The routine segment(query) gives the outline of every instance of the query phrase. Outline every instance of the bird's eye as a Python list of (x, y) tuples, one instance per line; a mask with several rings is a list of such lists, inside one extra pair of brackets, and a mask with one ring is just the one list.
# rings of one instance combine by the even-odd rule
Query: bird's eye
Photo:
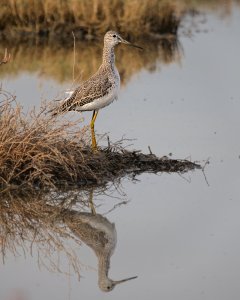
[(114, 33), (113, 37), (115, 38), (116, 36)]
[(110, 288), (110, 286), (107, 286), (108, 291)]

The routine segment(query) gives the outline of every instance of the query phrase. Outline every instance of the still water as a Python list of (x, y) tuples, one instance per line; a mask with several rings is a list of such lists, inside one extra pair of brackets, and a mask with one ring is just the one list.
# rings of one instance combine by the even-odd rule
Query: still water
[[(109, 222), (114, 222), (117, 234), (117, 246), (111, 259), (110, 278), (119, 279), (134, 276), (138, 278), (120, 285), (107, 295), (98, 288), (97, 258), (89, 246), (78, 245), (68, 240), (66, 244), (74, 248), (80, 262), (80, 282), (76, 273), (72, 270), (70, 275), (38, 267), (38, 247), (34, 248), (31, 256), (27, 241), (25, 254), (16, 244), (15, 254), (6, 252), (5, 260), (0, 272), (1, 283), (0, 300), (83, 299), (190, 299), (239, 299), (240, 293), (239, 281), (240, 275), (240, 249), (239, 232), (240, 222), (239, 213), (240, 209), (239, 194), (240, 178), (239, 174), (240, 160), (239, 119), (240, 103), (240, 10), (234, 7), (232, 13), (223, 19), (216, 15), (209, 13), (205, 15), (206, 22), (200, 24), (198, 30), (194, 31), (192, 36), (180, 35), (176, 58), (171, 62), (167, 62), (162, 59), (156, 60), (155, 54), (149, 50), (149, 60), (144, 53), (143, 61), (139, 65), (141, 54), (134, 49), (124, 48), (119, 51), (131, 53), (132, 69), (127, 75), (118, 100), (100, 112), (96, 124), (97, 134), (108, 133), (112, 141), (120, 140), (122, 136), (134, 140), (126, 142), (132, 148), (148, 152), (148, 145), (159, 157), (171, 153), (173, 158), (187, 158), (204, 164), (207, 159), (210, 163), (205, 168), (206, 179), (201, 171), (190, 172), (181, 176), (176, 174), (142, 175), (137, 177), (138, 181), (122, 180), (121, 185), (117, 191), (112, 187), (103, 194), (99, 193), (93, 197), (97, 212), (103, 214)], [(27, 109), (33, 105), (39, 106), (40, 99), (51, 99), (55, 97), (71, 83), (67, 78), (50, 76), (51, 71), (46, 68), (42, 57), (43, 69), (39, 63), (31, 72), (27, 69), (18, 70), (13, 74), (0, 74), (3, 88), (17, 95), (17, 99)], [(60, 253), (61, 269), (69, 272), (70, 262), (66, 255)], [(89, 122), (92, 113), (84, 113), (85, 123)], [(154, 48), (147, 43), (142, 45), (145, 49)], [(97, 68), (97, 62), (92, 62), (91, 69)], [(101, 56), (101, 49), (96, 52), (99, 60)], [(54, 62), (54, 54), (50, 59)], [(148, 67), (144, 69), (143, 62)], [(120, 65), (124, 62), (116, 61)]]

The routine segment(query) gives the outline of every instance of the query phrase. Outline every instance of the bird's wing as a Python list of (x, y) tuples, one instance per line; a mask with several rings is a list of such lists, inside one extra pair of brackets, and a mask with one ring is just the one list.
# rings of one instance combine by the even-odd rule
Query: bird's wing
[(85, 81), (77, 88), (76, 89), (70, 97), (62, 103), (58, 109), (58, 112), (63, 112), (72, 110), (76, 110), (82, 106), (102, 97), (108, 93), (112, 86), (112, 82), (108, 78), (107, 74), (97, 74), (96, 72), (96, 74), (86, 81)]

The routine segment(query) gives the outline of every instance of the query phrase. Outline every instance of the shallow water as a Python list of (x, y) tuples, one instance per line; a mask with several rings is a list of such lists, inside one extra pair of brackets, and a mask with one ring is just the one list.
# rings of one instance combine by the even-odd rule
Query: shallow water
[[(96, 124), (97, 134), (108, 132), (111, 140), (119, 140), (124, 135), (130, 139), (136, 139), (125, 143), (133, 144), (130, 148), (140, 149), (147, 153), (149, 144), (154, 153), (160, 156), (171, 154), (175, 158), (190, 158), (203, 164), (208, 159), (210, 163), (205, 168), (206, 179), (201, 171), (196, 171), (180, 176), (176, 174), (142, 175), (137, 178), (140, 182), (133, 182), (127, 179), (123, 180), (120, 192), (114, 191), (113, 186), (108, 193), (120, 197), (120, 200), (103, 195), (95, 196), (95, 202), (102, 205), (96, 210), (100, 213), (106, 212), (122, 199), (130, 201), (107, 214), (107, 218), (115, 224), (118, 236), (118, 243), (111, 261), (110, 277), (116, 279), (139, 275), (136, 280), (117, 286), (111, 293), (105, 294), (99, 290), (97, 283), (96, 259), (92, 251), (86, 246), (78, 247), (74, 245), (79, 253), (79, 258), (83, 265), (80, 283), (75, 273), (71, 276), (38, 268), (37, 255), (19, 255), (15, 257), (7, 252), (5, 262), (1, 267), (1, 280), (0, 299), (59, 299), (99, 298), (120, 299), (126, 298), (139, 299), (238, 299), (240, 294), (239, 280), (240, 272), (239, 253), (240, 249), (239, 234), (239, 186), (240, 142), (238, 135), (240, 124), (239, 112), (240, 106), (240, 90), (239, 85), (240, 71), (240, 10), (235, 8), (231, 15), (223, 19), (211, 14), (206, 15), (207, 22), (200, 25), (200, 32), (195, 32), (192, 38), (181, 35), (180, 42), (183, 50), (180, 60), (167, 64), (157, 62), (152, 72), (142, 69), (133, 75), (123, 87), (118, 101), (100, 112)], [(25, 106), (38, 105), (40, 98), (52, 98), (69, 83), (58, 84), (54, 79), (46, 80), (40, 69), (34, 73), (20, 73), (14, 78), (8, 76), (1, 79), (4, 89), (15, 92), (19, 101)], [(68, 270), (69, 262), (63, 254), (62, 267)], [(89, 122), (92, 113), (85, 113), (85, 123)], [(132, 48), (123, 51), (134, 51)]]

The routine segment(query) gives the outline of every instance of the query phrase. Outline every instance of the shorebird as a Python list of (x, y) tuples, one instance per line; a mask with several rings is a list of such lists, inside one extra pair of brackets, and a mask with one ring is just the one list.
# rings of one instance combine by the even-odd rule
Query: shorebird
[(69, 97), (63, 100), (63, 101), (58, 108), (54, 109), (54, 115), (69, 111), (93, 111), (91, 122), (90, 124), (92, 136), (92, 148), (96, 150), (97, 146), (95, 137), (94, 128), (95, 121), (97, 117), (99, 109), (103, 108), (113, 102), (118, 97), (118, 93), (120, 86), (120, 78), (119, 73), (115, 65), (115, 60), (114, 47), (119, 44), (124, 44), (135, 47), (141, 49), (141, 47), (131, 43), (123, 39), (117, 32), (113, 31), (108, 31), (104, 37), (104, 45), (103, 50), (102, 63), (97, 72), (87, 80), (82, 82), (75, 90), (69, 93)]

